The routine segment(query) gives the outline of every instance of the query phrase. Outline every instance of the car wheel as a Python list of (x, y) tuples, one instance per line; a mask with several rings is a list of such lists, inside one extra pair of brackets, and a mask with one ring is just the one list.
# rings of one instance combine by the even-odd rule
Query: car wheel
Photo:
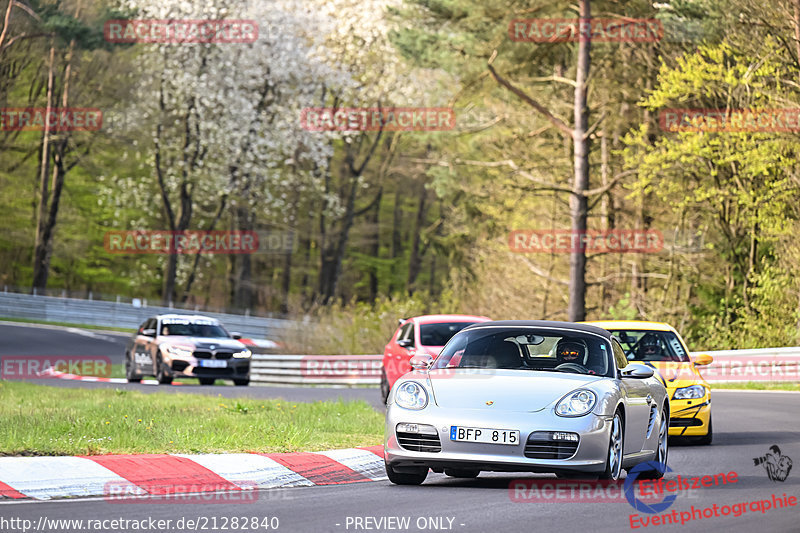
[(134, 364), (131, 357), (126, 353), (125, 365), (125, 369), (126, 377), (127, 381), (133, 383), (138, 383), (142, 381), (142, 376), (137, 374), (135, 370)]
[(640, 479), (661, 479), (664, 475), (666, 469), (668, 454), (668, 418), (665, 411), (662, 411), (661, 419), (659, 427), (659, 432), (656, 457), (656, 469), (641, 472), (638, 477)]
[(605, 470), (599, 475), (603, 479), (618, 480), (620, 476), (623, 456), (624, 430), (624, 424), (618, 410), (614, 416), (611, 429)]
[(213, 385), (217, 379), (213, 378), (198, 378), (201, 385)]
[(477, 470), (455, 469), (445, 469), (444, 471), (445, 475), (456, 478), (476, 478), (481, 472)]
[(696, 442), (701, 445), (709, 445), (712, 443), (713, 437), (712, 419), (709, 417), (709, 423), (707, 435), (697, 438)]
[(244, 379), (234, 379), (233, 381), (236, 386), (248, 386), (251, 379), (247, 378), (242, 378)]
[(428, 472), (428, 467), (421, 467), (413, 472), (403, 472), (401, 473), (395, 472), (389, 464), (385, 464), (385, 467), (388, 479), (394, 484), (401, 485), (421, 485), (426, 479)]
[(168, 369), (159, 356), (157, 359), (157, 371), (156, 378), (159, 384), (172, 384), (173, 378)]
[(381, 375), (380, 389), (383, 402), (385, 404), (387, 403), (390, 390), (387, 377), (386, 378), (385, 370), (382, 370)]

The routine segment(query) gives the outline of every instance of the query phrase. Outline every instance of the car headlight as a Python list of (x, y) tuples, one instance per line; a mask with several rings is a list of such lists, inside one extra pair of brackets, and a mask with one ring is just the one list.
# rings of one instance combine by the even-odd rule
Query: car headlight
[(243, 351), (233, 353), (233, 357), (236, 358), (247, 358), (251, 357), (251, 353), (253, 353), (248, 349), (241, 350)]
[(678, 388), (674, 394), (673, 399), (698, 399), (704, 397), (706, 392), (704, 387), (699, 385), (693, 385), (688, 387)]
[(583, 416), (590, 412), (596, 404), (597, 398), (594, 392), (585, 389), (581, 389), (568, 394), (562, 398), (556, 406), (555, 411), (557, 415), (567, 417)]
[(407, 381), (398, 386), (395, 395), (395, 402), (401, 407), (408, 409), (419, 410), (425, 408), (428, 402), (428, 395), (424, 388), (412, 381)]
[(188, 347), (184, 346), (172, 345), (162, 345), (162, 349), (172, 356), (185, 357), (191, 357), (193, 353), (193, 348)]

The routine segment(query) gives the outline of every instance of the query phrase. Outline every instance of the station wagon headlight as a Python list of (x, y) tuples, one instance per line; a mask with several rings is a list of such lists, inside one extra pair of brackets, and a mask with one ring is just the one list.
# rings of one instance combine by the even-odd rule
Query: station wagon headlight
[(702, 398), (705, 394), (705, 388), (699, 385), (693, 385), (688, 387), (678, 388), (674, 394), (673, 399), (697, 399)]
[(597, 399), (595, 393), (589, 390), (581, 389), (568, 394), (560, 400), (556, 406), (555, 411), (557, 415), (567, 417), (573, 417), (582, 416), (588, 413), (594, 408)]
[(180, 357), (191, 357), (193, 353), (193, 349), (189, 347), (184, 346), (172, 345), (162, 345), (162, 349), (170, 355)]
[(395, 402), (401, 407), (408, 409), (419, 410), (425, 408), (428, 402), (428, 396), (426, 391), (418, 384), (412, 381), (407, 381), (398, 386), (395, 396)]
[(247, 358), (251, 357), (251, 352), (248, 348), (238, 352), (233, 353), (233, 357), (236, 358)]

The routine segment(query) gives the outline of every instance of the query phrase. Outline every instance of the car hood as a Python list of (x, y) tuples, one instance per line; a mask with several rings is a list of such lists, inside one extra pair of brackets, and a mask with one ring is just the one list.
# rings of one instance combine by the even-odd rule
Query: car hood
[(182, 336), (171, 336), (161, 336), (158, 341), (173, 345), (191, 346), (197, 350), (222, 350), (241, 351), (247, 347), (237, 340), (229, 338), (214, 338), (204, 337)]
[(643, 364), (656, 370), (664, 380), (667, 389), (672, 390), (693, 385), (706, 385), (705, 381), (699, 373), (695, 365), (691, 362), (644, 362)]
[(514, 412), (531, 412), (540, 411), (559, 400), (568, 393), (604, 378), (597, 376), (523, 370), (474, 369), (441, 369), (430, 371), (428, 376), (436, 405), (446, 408), (516, 411)]

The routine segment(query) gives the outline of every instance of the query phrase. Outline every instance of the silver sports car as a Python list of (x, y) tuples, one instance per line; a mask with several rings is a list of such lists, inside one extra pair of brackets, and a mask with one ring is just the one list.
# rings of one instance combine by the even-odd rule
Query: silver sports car
[(400, 378), (389, 394), (385, 434), (385, 459), (388, 478), (395, 484), (422, 484), (430, 470), (456, 477), (475, 477), (482, 471), (554, 472), (560, 477), (598, 477), (617, 480), (623, 470), (651, 460), (652, 468), (638, 474), (640, 478), (661, 478), (666, 467), (669, 405), (665, 387), (648, 366), (629, 364), (619, 343), (608, 331), (591, 325), (544, 321), (498, 321), (475, 324), (454, 335), (434, 361), (427, 355), (416, 355), (412, 360), (413, 371)]

